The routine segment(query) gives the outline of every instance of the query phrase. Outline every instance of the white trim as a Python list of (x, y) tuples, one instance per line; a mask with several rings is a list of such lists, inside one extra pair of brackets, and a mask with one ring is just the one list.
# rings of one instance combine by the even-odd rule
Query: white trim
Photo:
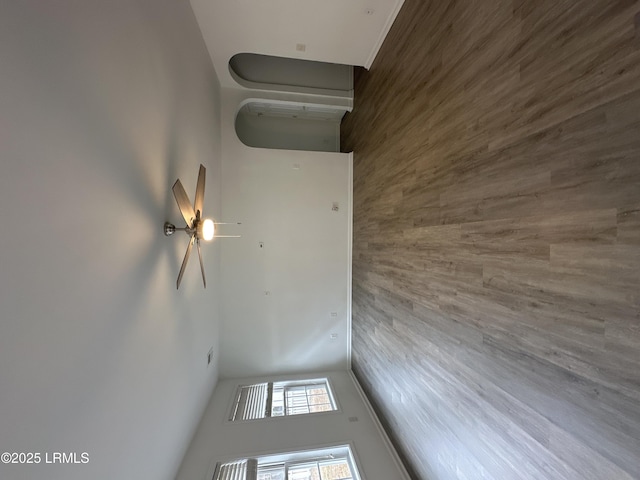
[(364, 66), (368, 70), (370, 69), (391, 27), (401, 8), (404, 3), (404, 0), (397, 0), (394, 8), (390, 13), (382, 30), (379, 35), (378, 39), (374, 45)]
[(273, 98), (269, 98), (249, 97), (240, 101), (236, 109), (236, 116), (244, 106), (250, 103), (265, 103), (283, 105), (292, 105), (296, 106), (301, 105), (312, 107), (331, 109), (338, 111), (352, 112), (354, 104), (346, 105), (323, 103), (317, 103), (295, 100), (284, 100)]
[(348, 171), (348, 185), (347, 189), (348, 193), (347, 204), (347, 255), (347, 298), (346, 305), (347, 327), (347, 364), (350, 372), (351, 367), (352, 351), (352, 261), (353, 239), (353, 152), (350, 152), (348, 162), (349, 162)]
[(402, 478), (397, 480), (412, 480), (392, 443), (387, 433), (384, 429), (369, 400), (365, 394), (356, 377), (352, 370), (350, 368), (349, 374), (359, 395), (361, 398), (371, 418), (379, 433), (399, 472), (401, 472)]

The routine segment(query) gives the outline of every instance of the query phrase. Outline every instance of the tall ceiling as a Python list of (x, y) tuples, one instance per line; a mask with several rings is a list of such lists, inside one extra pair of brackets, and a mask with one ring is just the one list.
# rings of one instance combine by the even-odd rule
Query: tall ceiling
[[(369, 67), (404, 0), (287, 0), (274, 0), (267, 2), (260, 0), (190, 0), (222, 87), (238, 86), (229, 74), (228, 61), (234, 54), (246, 52)], [(304, 45), (304, 52), (299, 49)]]

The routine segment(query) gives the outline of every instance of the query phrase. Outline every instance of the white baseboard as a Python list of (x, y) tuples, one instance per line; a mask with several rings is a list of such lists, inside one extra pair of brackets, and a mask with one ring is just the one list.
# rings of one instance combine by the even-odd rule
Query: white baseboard
[(348, 264), (347, 271), (347, 300), (346, 305), (347, 327), (347, 364), (350, 372), (351, 367), (352, 341), (352, 260), (353, 238), (353, 152), (349, 152), (348, 184), (348, 194), (347, 217), (348, 226), (347, 241), (348, 245), (347, 260)]
[(391, 27), (405, 0), (397, 0), (394, 8), (387, 19), (382, 31), (381, 32), (379, 37), (374, 45), (370, 54), (364, 66), (368, 70), (370, 69)]
[(365, 393), (351, 369), (349, 369), (349, 374), (360, 396), (382, 439), (387, 449), (392, 457), (397, 468), (402, 473), (402, 478), (397, 480), (412, 480), (390, 439), (387, 433), (383, 427), (377, 415)]

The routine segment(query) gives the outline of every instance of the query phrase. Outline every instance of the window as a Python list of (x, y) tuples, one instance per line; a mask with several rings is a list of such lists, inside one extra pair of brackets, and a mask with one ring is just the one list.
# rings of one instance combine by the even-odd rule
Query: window
[(243, 420), (250, 420), (269, 417), (276, 417), (323, 412), (337, 410), (326, 379), (288, 382), (263, 383), (239, 387), (234, 406), (230, 416), (230, 421)]
[(290, 467), (287, 470), (287, 480), (353, 480), (353, 476), (347, 458), (342, 459), (326, 460), (288, 466)]
[(342, 480), (358, 480), (358, 478), (349, 446), (341, 446), (332, 448), (305, 452), (287, 453), (279, 455), (273, 455), (256, 459), (243, 459), (218, 465), (213, 480)]

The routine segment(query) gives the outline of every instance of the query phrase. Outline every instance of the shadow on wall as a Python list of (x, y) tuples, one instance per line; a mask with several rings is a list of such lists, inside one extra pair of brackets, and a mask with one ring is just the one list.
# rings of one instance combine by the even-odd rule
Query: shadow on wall
[(352, 96), (353, 84), (353, 66), (347, 65), (248, 53), (240, 53), (233, 56), (229, 62), (229, 70), (231, 75), (238, 84), (247, 88), (273, 90), (347, 97)]
[(241, 142), (250, 147), (312, 151), (340, 152), (340, 123), (346, 111), (346, 107), (336, 107), (328, 105), (320, 105), (257, 99), (252, 99), (242, 103), (235, 120), (235, 127), (236, 133)]

